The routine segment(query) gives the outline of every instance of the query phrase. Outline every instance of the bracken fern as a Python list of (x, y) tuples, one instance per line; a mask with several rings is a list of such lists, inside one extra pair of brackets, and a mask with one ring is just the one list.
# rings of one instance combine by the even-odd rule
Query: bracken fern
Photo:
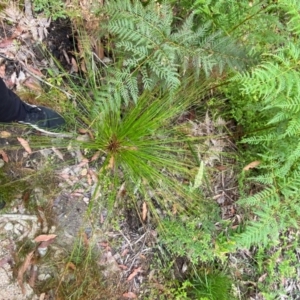
[[(235, 82), (242, 85), (241, 90), (244, 96), (251, 101), (250, 107), (257, 115), (257, 120), (261, 120), (261, 130), (256, 130), (243, 139), (244, 143), (255, 145), (255, 149), (263, 162), (260, 167), (261, 175), (254, 179), (268, 186), (264, 190), (250, 197), (240, 200), (239, 203), (252, 208), (258, 219), (249, 223), (245, 232), (236, 238), (237, 244), (249, 247), (252, 244), (260, 244), (275, 243), (279, 241), (280, 234), (291, 228), (298, 228), (300, 213), (298, 192), (300, 188), (300, 144), (299, 140), (300, 130), (300, 83), (299, 65), (300, 53), (299, 49), (300, 43), (299, 29), (296, 24), (300, 22), (300, 15), (295, 13), (295, 9), (300, 10), (300, 2), (292, 1), (280, 1), (280, 7), (291, 19), (287, 23), (286, 31), (292, 39), (284, 44), (275, 53), (265, 55), (263, 63), (250, 72), (235, 77)], [(259, 121), (255, 129), (259, 129)]]
[[(195, 79), (199, 81), (199, 74), (205, 74), (209, 76), (212, 70), (221, 72), (228, 66), (234, 69), (241, 69), (247, 63), (246, 52), (231, 39), (220, 31), (212, 33), (210, 30), (211, 24), (207, 22), (202, 24), (195, 24), (193, 12), (184, 19), (178, 29), (174, 24), (173, 8), (165, 3), (159, 4), (152, 0), (145, 7), (138, 1), (119, 0), (108, 2), (100, 12), (107, 15), (107, 23), (103, 27), (104, 35), (110, 36), (115, 45), (114, 55), (115, 63), (110, 72), (110, 84), (126, 103), (132, 101), (137, 102), (140, 90), (151, 90), (159, 84), (163, 91), (174, 92), (180, 85), (184, 77), (195, 74)], [(111, 95), (111, 91), (107, 91), (106, 95)]]

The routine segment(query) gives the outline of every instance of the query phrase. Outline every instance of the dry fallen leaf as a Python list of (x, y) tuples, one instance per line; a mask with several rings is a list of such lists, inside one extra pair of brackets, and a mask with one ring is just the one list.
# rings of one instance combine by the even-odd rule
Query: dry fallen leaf
[(131, 273), (127, 279), (127, 281), (131, 281), (140, 271), (141, 273), (141, 267), (135, 269), (133, 269), (135, 270)]
[(120, 264), (118, 265), (120, 269), (125, 270), (129, 269), (128, 268), (126, 265)]
[(128, 248), (125, 248), (121, 254), (122, 258), (123, 257), (128, 254), (129, 250)]
[(64, 161), (64, 158), (62, 153), (57, 149), (53, 146), (52, 149), (55, 154), (62, 160)]
[(69, 194), (72, 196), (75, 197), (81, 197), (85, 196), (81, 193), (77, 192), (74, 192)]
[(87, 181), (89, 186), (93, 185), (92, 184), (92, 179), (90, 174), (88, 172), (87, 177)]
[(30, 189), (28, 189), (24, 191), (22, 195), (22, 199), (24, 204), (27, 205), (28, 205), (30, 198), (30, 197), (32, 190)]
[(31, 77), (30, 77), (24, 81), (23, 84), (25, 86), (31, 90), (38, 92), (42, 92), (42, 88), (39, 82), (33, 78)]
[(146, 256), (142, 254), (140, 254), (139, 257), (144, 260), (146, 260)]
[(0, 66), (0, 76), (1, 78), (5, 77), (5, 73), (7, 72), (5, 72), (6, 68), (6, 65), (4, 64)]
[(14, 41), (15, 40), (10, 38), (8, 39), (2, 40), (0, 43), (0, 48), (6, 48), (12, 45)]
[(3, 138), (7, 138), (11, 136), (11, 133), (6, 131), (1, 131), (0, 133), (0, 137)]
[(75, 58), (72, 57), (71, 59), (71, 63), (72, 65), (70, 73), (74, 73), (72, 72), (78, 73), (78, 71), (79, 69), (76, 61)]
[(46, 293), (41, 293), (43, 294), (40, 294), (39, 300), (44, 300), (46, 296)]
[(102, 247), (107, 249), (110, 248), (109, 245), (109, 243), (107, 242), (99, 242), (98, 245), (100, 245)]
[(95, 52), (96, 54), (99, 58), (100, 59), (102, 60), (104, 57), (104, 48), (100, 40), (101, 39), (98, 39), (95, 45)]
[(81, 171), (81, 176), (86, 176), (88, 173), (88, 169), (87, 168), (83, 168)]
[(100, 223), (103, 224), (105, 219), (104, 218), (103, 214), (101, 212), (100, 217)]
[(78, 163), (78, 167), (82, 167), (86, 165), (88, 165), (89, 160), (86, 158), (82, 156), (82, 158), (79, 164)]
[(174, 215), (176, 215), (178, 211), (178, 204), (174, 203), (172, 209), (173, 216)]
[(12, 34), (11, 38), (16, 38), (20, 36), (24, 31), (25, 28), (21, 27), (23, 26), (18, 25), (14, 30), (13, 34)]
[(21, 145), (22, 145), (26, 152), (28, 152), (30, 155), (32, 152), (32, 151), (30, 147), (28, 142), (24, 139), (20, 137), (17, 137), (18, 140)]
[(268, 274), (269, 273), (265, 273), (261, 276), (260, 277), (258, 280), (258, 282), (264, 282)]
[(29, 65), (27, 65), (26, 68), (27, 70), (35, 75), (40, 76), (38, 77), (43, 77), (43, 74), (40, 70), (33, 67)]
[(244, 171), (249, 171), (247, 170), (252, 169), (258, 166), (261, 162), (259, 161), (254, 161), (250, 163), (243, 168)]
[(39, 248), (46, 248), (51, 244), (54, 242), (54, 238), (52, 239), (50, 239), (46, 241), (42, 241), (38, 247)]
[(107, 166), (106, 165), (106, 169), (110, 169), (113, 170), (115, 165), (115, 163), (114, 156), (111, 156), (109, 160), (109, 162)]
[(98, 178), (97, 173), (93, 170), (89, 169), (88, 172), (91, 176), (91, 177), (95, 184), (96, 183), (98, 182)]
[(88, 134), (89, 137), (93, 140), (94, 140), (94, 136), (91, 130), (87, 129), (80, 128), (79, 130), (78, 128), (78, 132), (81, 134)]
[(23, 282), (23, 276), (26, 271), (31, 264), (32, 259), (34, 252), (34, 250), (27, 254), (27, 255), (23, 263), (18, 271), (17, 280), (22, 290), (22, 293), (25, 294), (25, 290)]
[(36, 242), (43, 242), (48, 241), (55, 238), (57, 235), (53, 234), (48, 234), (50, 235), (41, 235), (37, 236), (34, 240)]
[(223, 171), (227, 169), (227, 167), (226, 166), (218, 165), (220, 166), (215, 166), (216, 169), (220, 171)]
[(86, 134), (88, 131), (88, 129), (80, 128), (79, 127), (78, 132), (81, 134)]
[(66, 266), (66, 268), (74, 270), (76, 270), (76, 267), (74, 263), (70, 262), (68, 262)]
[(29, 286), (33, 288), (34, 288), (38, 273), (38, 269), (36, 265), (33, 265), (31, 268), (30, 272), (30, 276), (28, 282)]
[(128, 293), (124, 293), (123, 296), (124, 297), (130, 299), (136, 299), (137, 297), (138, 296), (134, 293), (132, 292), (126, 292)]
[(80, 69), (81, 67), (82, 72), (87, 73), (87, 70), (85, 62), (82, 60), (80, 64)]
[(87, 249), (88, 249), (89, 245), (89, 240), (88, 236), (86, 232), (85, 231), (82, 235), (84, 244)]
[(5, 150), (0, 150), (0, 155), (1, 155), (4, 162), (8, 163), (9, 160), (7, 154), (3, 151)]
[(147, 205), (145, 201), (143, 202), (142, 213), (142, 220), (145, 221), (147, 216), (147, 210), (148, 212), (147, 207)]
[(97, 151), (92, 157), (90, 160), (90, 162), (94, 161), (98, 159), (101, 153), (100, 151)]
[(121, 186), (117, 194), (117, 198), (123, 198), (126, 194), (126, 192), (125, 181)]

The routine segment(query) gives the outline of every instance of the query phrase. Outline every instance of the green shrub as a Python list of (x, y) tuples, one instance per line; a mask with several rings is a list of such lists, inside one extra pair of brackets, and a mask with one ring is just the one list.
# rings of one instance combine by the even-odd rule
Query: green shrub
[[(184, 220), (175, 219), (173, 220), (163, 220), (161, 226), (161, 237), (160, 241), (165, 245), (172, 255), (183, 257), (187, 257), (193, 264), (197, 264), (200, 262), (212, 262), (216, 257), (216, 255), (213, 241), (215, 230), (212, 226), (213, 220), (207, 220), (209, 214), (209, 218), (212, 218), (212, 211), (207, 209), (206, 214), (203, 210), (202, 214), (198, 209), (198, 213), (202, 217), (194, 218), (183, 218)], [(210, 228), (203, 226), (203, 223), (210, 224)], [(219, 215), (215, 214), (215, 222), (217, 219)]]
[(51, 17), (52, 20), (55, 20), (59, 18), (64, 18), (66, 17), (66, 13), (65, 6), (64, 2), (60, 0), (34, 0), (33, 3), (33, 8), (35, 12), (38, 12), (43, 11), (44, 13), (47, 17)]
[(158, 86), (162, 91), (175, 92), (183, 80), (192, 75), (197, 81), (202, 74), (209, 76), (212, 71), (221, 73), (228, 66), (233, 69), (242, 69), (247, 61), (247, 52), (230, 37), (225, 35), (221, 31), (210, 33), (211, 24), (207, 22), (198, 23), (194, 21), (194, 14), (190, 13), (179, 25), (175, 22), (172, 8), (164, 2), (159, 5), (152, 0), (144, 7), (140, 1), (119, 0), (110, 2), (99, 11), (109, 16), (107, 22), (103, 25), (103, 35), (110, 37), (115, 46), (113, 50), (115, 65), (112, 70), (108, 69), (109, 80), (101, 98), (106, 99), (113, 94), (116, 100), (121, 96), (126, 103), (132, 101), (137, 102), (141, 89), (152, 90)]
[[(286, 27), (283, 33), (287, 37), (286, 42), (274, 52), (265, 54), (263, 62), (251, 71), (237, 76), (233, 80), (234, 86), (240, 86), (241, 96), (240, 104), (245, 103), (245, 107), (239, 106), (238, 108), (242, 113), (240, 118), (245, 117), (243, 124), (246, 128), (246, 135), (242, 142), (251, 145), (251, 149), (247, 152), (253, 154), (253, 160), (261, 160), (258, 173), (251, 179), (264, 186), (263, 190), (249, 197), (239, 200), (239, 204), (255, 213), (257, 220), (250, 222), (244, 233), (237, 237), (236, 241), (240, 246), (249, 247), (253, 244), (260, 244), (266, 246), (269, 242), (273, 244), (279, 241), (280, 234), (291, 228), (297, 228), (300, 215), (298, 191), (300, 187), (300, 181), (299, 177), (300, 171), (300, 145), (299, 141), (300, 115), (300, 77), (298, 69), (300, 55), (299, 28), (300, 16), (294, 12), (296, 7), (300, 9), (299, 2), (281, 1), (281, 12), (287, 12), (285, 21)], [(252, 121), (256, 115), (255, 122)]]
[(176, 300), (192, 299), (195, 300), (231, 300), (235, 299), (232, 293), (232, 282), (230, 278), (226, 275), (218, 271), (211, 272), (205, 272), (202, 274), (198, 274), (189, 280), (185, 281), (180, 288), (175, 291)]

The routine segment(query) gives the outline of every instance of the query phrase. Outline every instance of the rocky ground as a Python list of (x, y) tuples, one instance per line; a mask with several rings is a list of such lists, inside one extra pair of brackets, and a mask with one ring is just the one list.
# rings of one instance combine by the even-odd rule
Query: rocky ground
[[(1, 191), (2, 206), (6, 204), (1, 210), (0, 221), (1, 250), (0, 257), (0, 267), (1, 280), (0, 299), (54, 299), (54, 291), (40, 292), (38, 298), (32, 289), (52, 277), (58, 276), (57, 271), (49, 266), (49, 260), (57, 261), (63, 258), (66, 252), (71, 253), (78, 238), (87, 246), (91, 246), (98, 255), (98, 268), (104, 268), (103, 276), (111, 278), (116, 276), (122, 284), (122, 293), (137, 293), (144, 277), (148, 272), (150, 258), (156, 238), (156, 232), (146, 226), (142, 226), (134, 212), (128, 213), (124, 220), (118, 223), (114, 228), (105, 224), (107, 211), (104, 207), (93, 205), (93, 213), (89, 214), (87, 210), (92, 196), (97, 188), (97, 182), (96, 169), (83, 159), (81, 151), (76, 148), (71, 148), (67, 151), (61, 151), (53, 147), (32, 150), (30, 146), (30, 138), (37, 133), (30, 129), (11, 125), (2, 127), (0, 134), (2, 135), (0, 153), (2, 158), (1, 179), (1, 184), (9, 184), (9, 188), (16, 190), (11, 193), (4, 194), (4, 187)], [(45, 177), (43, 172), (47, 172), (47, 164), (53, 168)], [(24, 181), (20, 185), (18, 179)], [(30, 244), (30, 251), (26, 247)]]

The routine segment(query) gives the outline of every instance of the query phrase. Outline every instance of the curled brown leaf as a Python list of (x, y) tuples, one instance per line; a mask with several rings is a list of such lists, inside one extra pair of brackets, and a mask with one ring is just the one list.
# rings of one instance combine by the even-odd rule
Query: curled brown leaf
[(142, 210), (142, 220), (145, 221), (147, 216), (147, 211), (148, 211), (146, 202), (144, 200)]
[(244, 171), (247, 171), (254, 168), (258, 166), (261, 162), (257, 160), (258, 161), (254, 161), (250, 163), (243, 168)]
[(53, 234), (49, 234), (47, 235), (41, 235), (37, 236), (34, 240), (36, 242), (45, 242), (53, 239), (58, 235)]
[(137, 297), (138, 296), (134, 293), (132, 292), (126, 292), (128, 293), (124, 293), (123, 296), (124, 297), (130, 299), (136, 299)]
[(127, 279), (127, 281), (131, 281), (135, 276), (137, 276), (138, 273), (141, 272), (141, 267), (139, 267), (135, 269), (134, 270), (129, 276)]
[(8, 163), (9, 160), (7, 154), (3, 151), (5, 150), (0, 150), (0, 155), (1, 155), (4, 162)]
[(32, 263), (32, 259), (34, 254), (34, 251), (31, 251), (26, 257), (19, 270), (18, 271), (17, 280), (22, 290), (22, 293), (25, 294), (25, 288), (23, 282), (23, 278), (24, 274), (28, 268)]
[(30, 147), (28, 142), (24, 139), (20, 137), (17, 137), (17, 138), (19, 142), (25, 150), (27, 152), (30, 154), (32, 153), (32, 151)]

